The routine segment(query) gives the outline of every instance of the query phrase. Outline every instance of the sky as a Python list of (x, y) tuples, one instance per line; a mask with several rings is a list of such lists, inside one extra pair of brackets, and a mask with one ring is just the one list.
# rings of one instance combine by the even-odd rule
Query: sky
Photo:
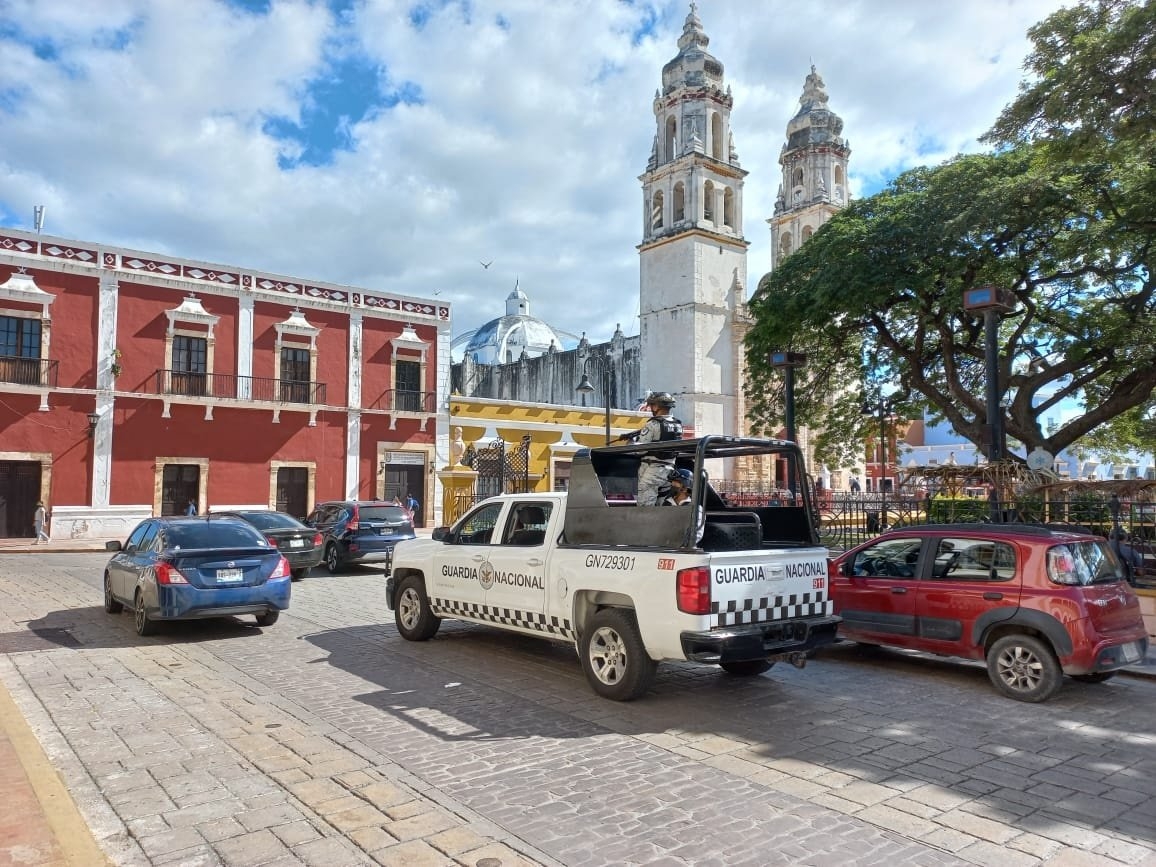
[[(33, 229), (35, 207), (43, 204), (45, 234), (453, 303), (455, 337), (505, 313), (505, 299), (516, 284), (529, 296), (532, 314), (567, 332), (607, 341), (618, 323), (626, 335), (638, 334), (638, 244), (643, 236), (641, 183), (656, 128), (652, 104), (664, 64), (673, 58), (690, 3), (651, 0), (0, 0), (0, 226)], [(770, 266), (769, 218), (781, 176), (777, 158), (811, 63), (822, 76), (851, 148), (849, 183), (852, 196), (871, 195), (904, 170), (982, 148), (976, 141), (1018, 92), (1030, 26), (1065, 5), (1055, 0), (810, 0), (698, 0), (698, 14), (733, 93), (732, 132), (743, 169), (749, 293)]]

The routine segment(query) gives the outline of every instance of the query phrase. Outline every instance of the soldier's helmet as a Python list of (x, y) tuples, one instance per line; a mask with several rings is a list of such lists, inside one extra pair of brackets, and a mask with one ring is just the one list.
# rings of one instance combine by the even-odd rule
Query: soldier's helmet
[(648, 395), (647, 404), (654, 405), (669, 409), (675, 408), (676, 403), (671, 394), (667, 392), (652, 392)]

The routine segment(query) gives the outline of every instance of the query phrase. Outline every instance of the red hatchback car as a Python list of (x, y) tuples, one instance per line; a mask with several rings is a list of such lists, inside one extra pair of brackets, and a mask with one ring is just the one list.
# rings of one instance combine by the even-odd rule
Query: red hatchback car
[(1045, 701), (1060, 688), (1063, 673), (1087, 682), (1105, 682), (1120, 668), (1144, 658), (1148, 640), (1137, 598), (1126, 581), (1124, 569), (1104, 538), (1086, 533), (1027, 525), (957, 524), (916, 526), (890, 531), (831, 560), (829, 572), (835, 613), (842, 617), (839, 636), (867, 645), (885, 645), (985, 661), (991, 682), (1008, 697), (1030, 702)]

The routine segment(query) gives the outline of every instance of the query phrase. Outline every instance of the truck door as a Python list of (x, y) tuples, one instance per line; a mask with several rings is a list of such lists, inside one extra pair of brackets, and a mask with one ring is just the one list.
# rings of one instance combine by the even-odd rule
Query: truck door
[(489, 548), (483, 585), (486, 589), (485, 603), (492, 615), (514, 625), (540, 632), (551, 632), (544, 621), (547, 553), (553, 541), (548, 534), (552, 522), (554, 503), (547, 501), (517, 501), (512, 503), (501, 534)]
[[(436, 559), (432, 583), (431, 602), (435, 608), (469, 616), (477, 616), (476, 608), (484, 604), (486, 591), (483, 585), (483, 568), (487, 563), (490, 543), (505, 503), (485, 503), (466, 515), (443, 546)], [(473, 610), (468, 610), (462, 606), (473, 606)]]

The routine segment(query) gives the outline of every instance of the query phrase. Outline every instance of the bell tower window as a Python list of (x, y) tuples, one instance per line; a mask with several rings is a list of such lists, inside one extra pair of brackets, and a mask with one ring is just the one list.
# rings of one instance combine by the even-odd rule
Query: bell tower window
[(734, 192), (730, 187), (724, 188), (723, 199), (723, 222), (724, 226), (733, 229), (735, 224), (734, 215)]
[(663, 220), (664, 202), (662, 190), (655, 192), (652, 202), (651, 217), (651, 226), (652, 230), (658, 230), (662, 228), (664, 224)]
[(788, 255), (791, 251), (792, 238), (790, 232), (784, 232), (780, 238), (780, 255), (784, 257)]
[(704, 187), (703, 220), (712, 223), (715, 221), (715, 205), (714, 201), (715, 195), (715, 189), (714, 184), (710, 181), (705, 181)]
[(673, 193), (673, 211), (672, 222), (677, 223), (685, 220), (685, 188), (683, 183), (680, 182), (675, 185)]
[(724, 141), (723, 140), (723, 129), (721, 117), (718, 112), (712, 112), (710, 121), (711, 149), (711, 155), (714, 159), (722, 161), (724, 159), (723, 152)]
[(666, 122), (665, 141), (665, 150), (667, 162), (673, 160), (677, 157), (677, 124), (675, 118), (669, 117)]

